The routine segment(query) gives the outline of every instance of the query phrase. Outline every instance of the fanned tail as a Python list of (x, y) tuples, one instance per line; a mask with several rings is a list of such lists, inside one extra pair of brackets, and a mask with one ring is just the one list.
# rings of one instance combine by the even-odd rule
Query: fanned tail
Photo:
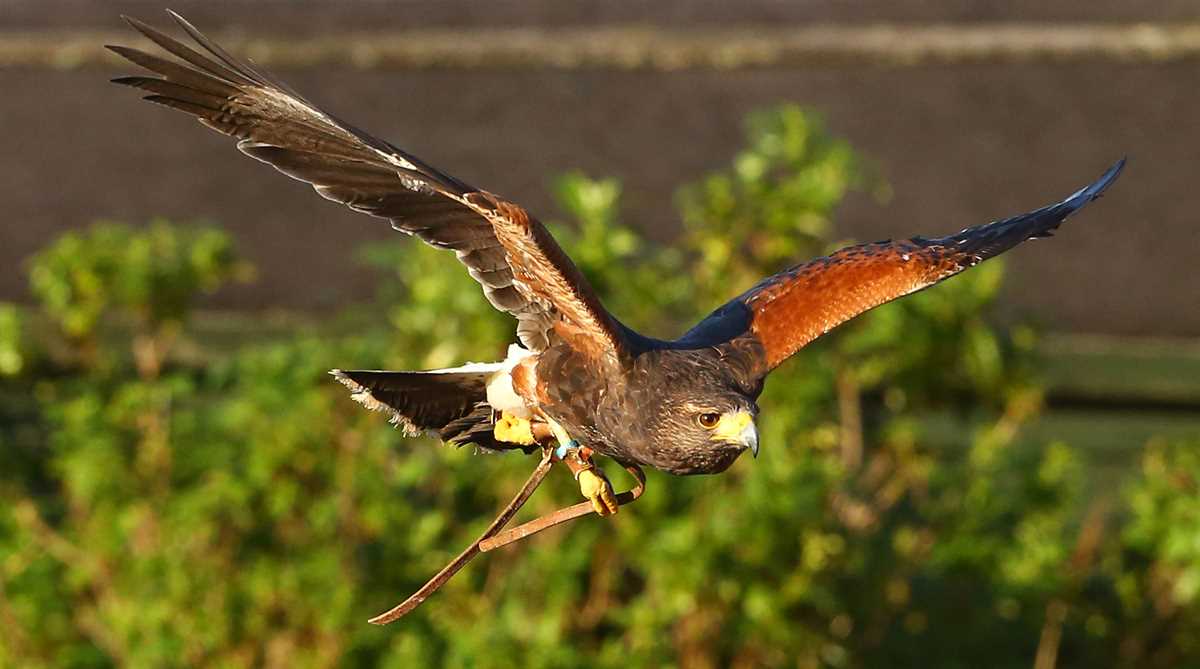
[(487, 450), (501, 450), (526, 447), (496, 441), (493, 432), (493, 411), (487, 400), (487, 382), (504, 367), (502, 363), (488, 363), (443, 370), (417, 371), (331, 370), (331, 374), (351, 391), (351, 397), (371, 410), (389, 413), (392, 423), (409, 435), (428, 433), (436, 436), (445, 442), (460, 446), (470, 443)]

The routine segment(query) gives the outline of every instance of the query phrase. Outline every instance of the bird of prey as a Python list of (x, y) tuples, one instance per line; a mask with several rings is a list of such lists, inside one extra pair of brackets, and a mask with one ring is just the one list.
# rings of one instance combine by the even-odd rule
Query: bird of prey
[(1047, 237), (1069, 216), (1100, 195), (1119, 175), (1122, 159), (1095, 181), (1059, 203), (941, 237), (878, 242), (850, 247), (770, 276), (720, 307), (677, 339), (661, 340), (632, 331), (608, 311), (575, 265), (535, 216), (503, 197), (474, 187), (333, 116), (250, 63), (234, 58), (179, 16), (171, 14), (198, 49), (132, 19), (129, 24), (178, 60), (115, 45), (109, 49), (158, 76), (121, 77), (113, 81), (148, 91), (147, 100), (190, 114), (207, 127), (236, 139), (238, 150), (314, 187), (323, 197), (389, 222), (394, 229), (451, 252), (479, 284), (491, 305), (516, 319), (516, 342), (504, 361), (429, 371), (333, 371), (366, 407), (386, 412), (409, 433), (431, 432), (452, 443), (472, 443), (484, 449), (532, 449), (546, 443), (572, 465), (585, 496), (602, 516), (618, 509), (611, 486), (590, 460), (597, 453), (627, 466), (647, 465), (677, 475), (721, 473), (746, 451), (758, 454), (757, 401), (767, 375), (806, 344), (866, 310), (935, 284), (1032, 238)]

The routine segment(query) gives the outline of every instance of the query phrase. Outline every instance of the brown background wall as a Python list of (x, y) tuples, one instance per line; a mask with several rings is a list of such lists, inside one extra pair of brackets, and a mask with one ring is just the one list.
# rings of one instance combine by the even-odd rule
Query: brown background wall
[(606, 23), (637, 23), (662, 26), (742, 23), (853, 22), (1070, 21), (1176, 21), (1200, 18), (1200, 6), (1192, 0), (738, 0), (509, 0), (215, 0), (0, 0), (6, 24), (18, 26), (110, 27), (114, 15), (153, 13), (167, 6), (209, 26), (255, 26), (255, 33), (270, 25), (289, 32), (316, 33), (339, 27), (359, 30), (384, 25), (391, 27), (453, 26), (555, 26)]
[[(942, 233), (1047, 203), (1070, 193), (1123, 154), (1132, 158), (1127, 172), (1113, 192), (1048, 242), (1029, 245), (1012, 255), (1004, 309), (1064, 330), (1166, 335), (1200, 335), (1200, 233), (1194, 217), (1200, 149), (1198, 61), (1129, 62), (1103, 57), (1069, 62), (966, 62), (901, 66), (866, 63), (666, 72), (604, 69), (354, 69), (332, 66), (276, 71), (310, 98), (469, 182), (513, 197), (548, 219), (556, 214), (545, 188), (552, 175), (575, 168), (624, 180), (626, 220), (666, 240), (678, 226), (670, 200), (674, 187), (726, 163), (741, 141), (741, 120), (750, 109), (794, 100), (827, 114), (833, 128), (874, 161), (895, 190), (888, 203), (854, 195), (839, 212), (844, 233), (862, 239)], [(217, 221), (231, 229), (262, 272), (258, 284), (222, 294), (211, 304), (224, 307), (325, 309), (372, 295), (371, 274), (353, 267), (350, 254), (363, 241), (388, 238), (387, 224), (340, 210), (307, 189), (241, 156), (226, 141), (183, 117), (148, 105), (105, 79), (130, 70), (91, 66), (80, 69), (0, 68), (0, 126), (5, 133), (0, 185), (6, 204), (0, 234), (0, 300), (25, 294), (20, 261), (54, 235), (101, 217), (141, 221), (155, 215)], [(412, 28), (416, 20), (451, 26), (590, 24), (598, 20), (648, 24), (711, 23), (733, 19), (727, 4), (546, 2), (493, 3), (494, 14), (473, 3), (200, 3), (172, 3), (208, 28), (219, 11), (244, 34), (287, 36), (290, 30)], [(1130, 20), (1132, 3), (867, 2), (781, 3), (760, 1), (744, 4), (746, 21), (955, 20), (1004, 18), (1002, 5), (1024, 20), (1097, 18)], [(124, 10), (165, 25), (150, 2), (34, 3), (0, 2), (8, 28), (119, 28), (112, 16)], [(1136, 3), (1142, 18), (1182, 19), (1193, 2)]]

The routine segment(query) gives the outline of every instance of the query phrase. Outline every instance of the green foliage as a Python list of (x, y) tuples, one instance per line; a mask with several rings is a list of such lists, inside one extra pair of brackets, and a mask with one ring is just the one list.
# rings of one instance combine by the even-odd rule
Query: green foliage
[[(1142, 469), (1143, 477), (1131, 485), (1126, 492), (1131, 515), (1124, 530), (1124, 537), (1129, 550), (1122, 558), (1139, 566), (1149, 563), (1150, 569), (1130, 570), (1121, 593), (1126, 605), (1137, 613), (1148, 606), (1186, 616), (1197, 624), (1197, 606), (1200, 602), (1200, 498), (1197, 494), (1200, 477), (1200, 444), (1193, 442), (1166, 443), (1160, 441), (1150, 445), (1143, 458)], [(1195, 650), (1195, 639), (1177, 638), (1176, 643), (1186, 643), (1187, 648)], [(1185, 627), (1178, 631), (1181, 638), (1190, 629)]]
[[(392, 275), (398, 281), (384, 284), (379, 300), (384, 304), (388, 323), (393, 330), (395, 346), (387, 359), (390, 369), (419, 369), (453, 367), (469, 360), (493, 360), (503, 356), (504, 347), (513, 339), (514, 328), (510, 318), (494, 309), (482, 296), (479, 286), (457, 263), (449, 262), (445, 252), (421, 244), (383, 244), (366, 249), (362, 255), (367, 263)], [(439, 336), (439, 333), (454, 333), (454, 336)]]
[(143, 230), (108, 222), (96, 224), (83, 233), (67, 233), (32, 259), (29, 275), (32, 292), (41, 302), (43, 313), (74, 343), (78, 362), (89, 368), (109, 367), (112, 361), (104, 359), (98, 340), (102, 316), (117, 316), (133, 322), (134, 343), (131, 352), (141, 376), (156, 376), (171, 345), (183, 326), (186, 314), (199, 294), (212, 292), (231, 280), (248, 280), (254, 273), (250, 265), (236, 257), (229, 235), (212, 227), (179, 227), (159, 219)]
[(30, 366), (31, 348), (27, 341), (25, 317), (16, 305), (0, 303), (0, 377), (11, 376), (19, 374)]
[(81, 339), (93, 334), (102, 315), (110, 311), (126, 311), (152, 326), (183, 319), (195, 295), (202, 292), (212, 292), (231, 279), (248, 277), (249, 267), (237, 259), (229, 236), (215, 228), (177, 227), (160, 220), (141, 231), (116, 223), (97, 224), (83, 234), (68, 233), (34, 258), (30, 270), (31, 288), (42, 303), (45, 313), (57, 321), (68, 335)]
[(574, 225), (552, 222), (550, 227), (559, 243), (569, 250), (571, 257), (597, 291), (604, 296), (606, 306), (632, 327), (641, 331), (668, 337), (680, 332), (697, 317), (682, 249), (656, 246), (619, 221), (620, 184), (614, 179), (592, 180), (576, 171), (558, 178), (553, 187), (561, 208), (573, 219)]
[[(366, 413), (324, 374), (330, 367), (432, 367), (498, 358), (512, 338), (513, 323), (487, 306), (476, 285), (446, 254), (408, 240), (377, 247), (364, 255), (385, 272), (376, 325), (349, 336), (299, 336), (196, 365), (172, 353), (195, 297), (246, 271), (222, 233), (158, 224), (145, 233), (114, 225), (66, 237), (35, 259), (31, 274), (42, 317), (62, 327), (76, 356), (110, 360), (106, 374), (72, 373), (68, 355), (37, 362), (23, 316), (0, 308), (0, 395), (0, 453), (0, 666), (44, 667), (273, 666), (472, 667), (1029, 666), (1050, 638), (1060, 666), (1177, 666), (1196, 663), (1200, 566), (1197, 444), (1158, 445), (1148, 451), (1143, 470), (1120, 496), (1089, 499), (1080, 455), (1065, 444), (1014, 445), (1042, 401), (1028, 355), (1034, 336), (1026, 329), (997, 330), (985, 317), (1003, 279), (1000, 263), (990, 262), (941, 286), (873, 311), (807, 348), (773, 375), (761, 400), (763, 454), (718, 477), (676, 478), (651, 472), (647, 496), (612, 520), (586, 519), (479, 559), (415, 613), (389, 628), (374, 628), (364, 621), (409, 593), (482, 529), (534, 464), (519, 455), (484, 457), (422, 439), (402, 439), (380, 415)], [(834, 209), (848, 189), (871, 183), (852, 151), (809, 114), (790, 106), (755, 114), (734, 165), (680, 191), (686, 234), (676, 248), (661, 248), (620, 222), (620, 184), (570, 173), (554, 185), (569, 222), (553, 225), (557, 235), (615, 312), (635, 328), (670, 337), (764, 275), (832, 246)], [(570, 477), (553, 476), (526, 512), (543, 514), (578, 496)], [(133, 338), (97, 336), (113, 319), (134, 331)]]
[(683, 187), (677, 197), (687, 232), (686, 243), (700, 258), (696, 266), (705, 287), (711, 287), (716, 293), (705, 297), (719, 301), (729, 297), (722, 291), (728, 283), (748, 286), (762, 278), (761, 269), (774, 272), (799, 260), (821, 254), (830, 243), (833, 210), (849, 190), (865, 183), (861, 162), (845, 141), (830, 136), (820, 118), (791, 105), (752, 114), (748, 122), (748, 146), (734, 158), (732, 168), (711, 174), (698, 183)]

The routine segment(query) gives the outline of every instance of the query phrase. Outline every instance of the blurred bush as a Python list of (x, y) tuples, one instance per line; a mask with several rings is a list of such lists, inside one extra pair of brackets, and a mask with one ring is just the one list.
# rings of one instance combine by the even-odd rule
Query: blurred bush
[(29, 343), (26, 331), (26, 317), (16, 305), (0, 303), (0, 377), (15, 376), (27, 370), (31, 363), (30, 359), (34, 349)]
[[(498, 358), (514, 332), (451, 257), (407, 239), (367, 250), (364, 257), (383, 270), (378, 324), (344, 336), (297, 335), (196, 364), (175, 355), (196, 296), (250, 273), (226, 235), (214, 229), (156, 223), (145, 229), (108, 224), (62, 238), (30, 266), (37, 313), (0, 306), (0, 566), (0, 667), (179, 666), (565, 667), (1176, 666), (1195, 663), (1200, 560), (1197, 444), (1158, 445), (1129, 489), (1090, 500), (1079, 455), (1061, 442), (1030, 450), (1012, 444), (1042, 403), (1029, 355), (1035, 336), (1025, 328), (996, 329), (985, 318), (1002, 280), (1002, 263), (993, 261), (943, 285), (875, 310), (815, 343), (772, 376), (762, 400), (763, 454), (721, 476), (680, 479), (652, 473), (647, 497), (613, 520), (586, 519), (478, 560), (417, 612), (385, 629), (364, 622), (408, 594), (481, 530), (534, 464), (518, 455), (487, 457), (398, 436), (380, 416), (362, 412), (325, 373), (333, 366), (419, 368)], [(852, 150), (809, 113), (787, 105), (751, 117), (746, 146), (729, 168), (681, 189), (678, 200), (687, 231), (677, 246), (660, 248), (620, 222), (620, 183), (570, 173), (554, 189), (570, 221), (552, 227), (611, 308), (635, 328), (669, 337), (764, 275), (837, 246), (832, 213), (849, 189), (882, 190)], [(527, 513), (544, 513), (576, 497), (568, 477), (553, 477)], [(61, 338), (30, 336), (37, 319), (60, 331)]]
[(67, 233), (33, 258), (30, 267), (30, 286), (44, 314), (62, 330), (85, 366), (94, 367), (106, 363), (98, 358), (101, 351), (97, 339), (102, 316), (124, 317), (132, 321), (134, 341), (132, 352), (139, 371), (146, 376), (156, 376), (171, 341), (180, 330), (196, 296), (213, 291), (230, 280), (247, 280), (253, 275), (250, 265), (236, 257), (229, 235), (211, 227), (175, 227), (160, 219), (139, 231), (118, 223), (98, 223), (83, 233)]

